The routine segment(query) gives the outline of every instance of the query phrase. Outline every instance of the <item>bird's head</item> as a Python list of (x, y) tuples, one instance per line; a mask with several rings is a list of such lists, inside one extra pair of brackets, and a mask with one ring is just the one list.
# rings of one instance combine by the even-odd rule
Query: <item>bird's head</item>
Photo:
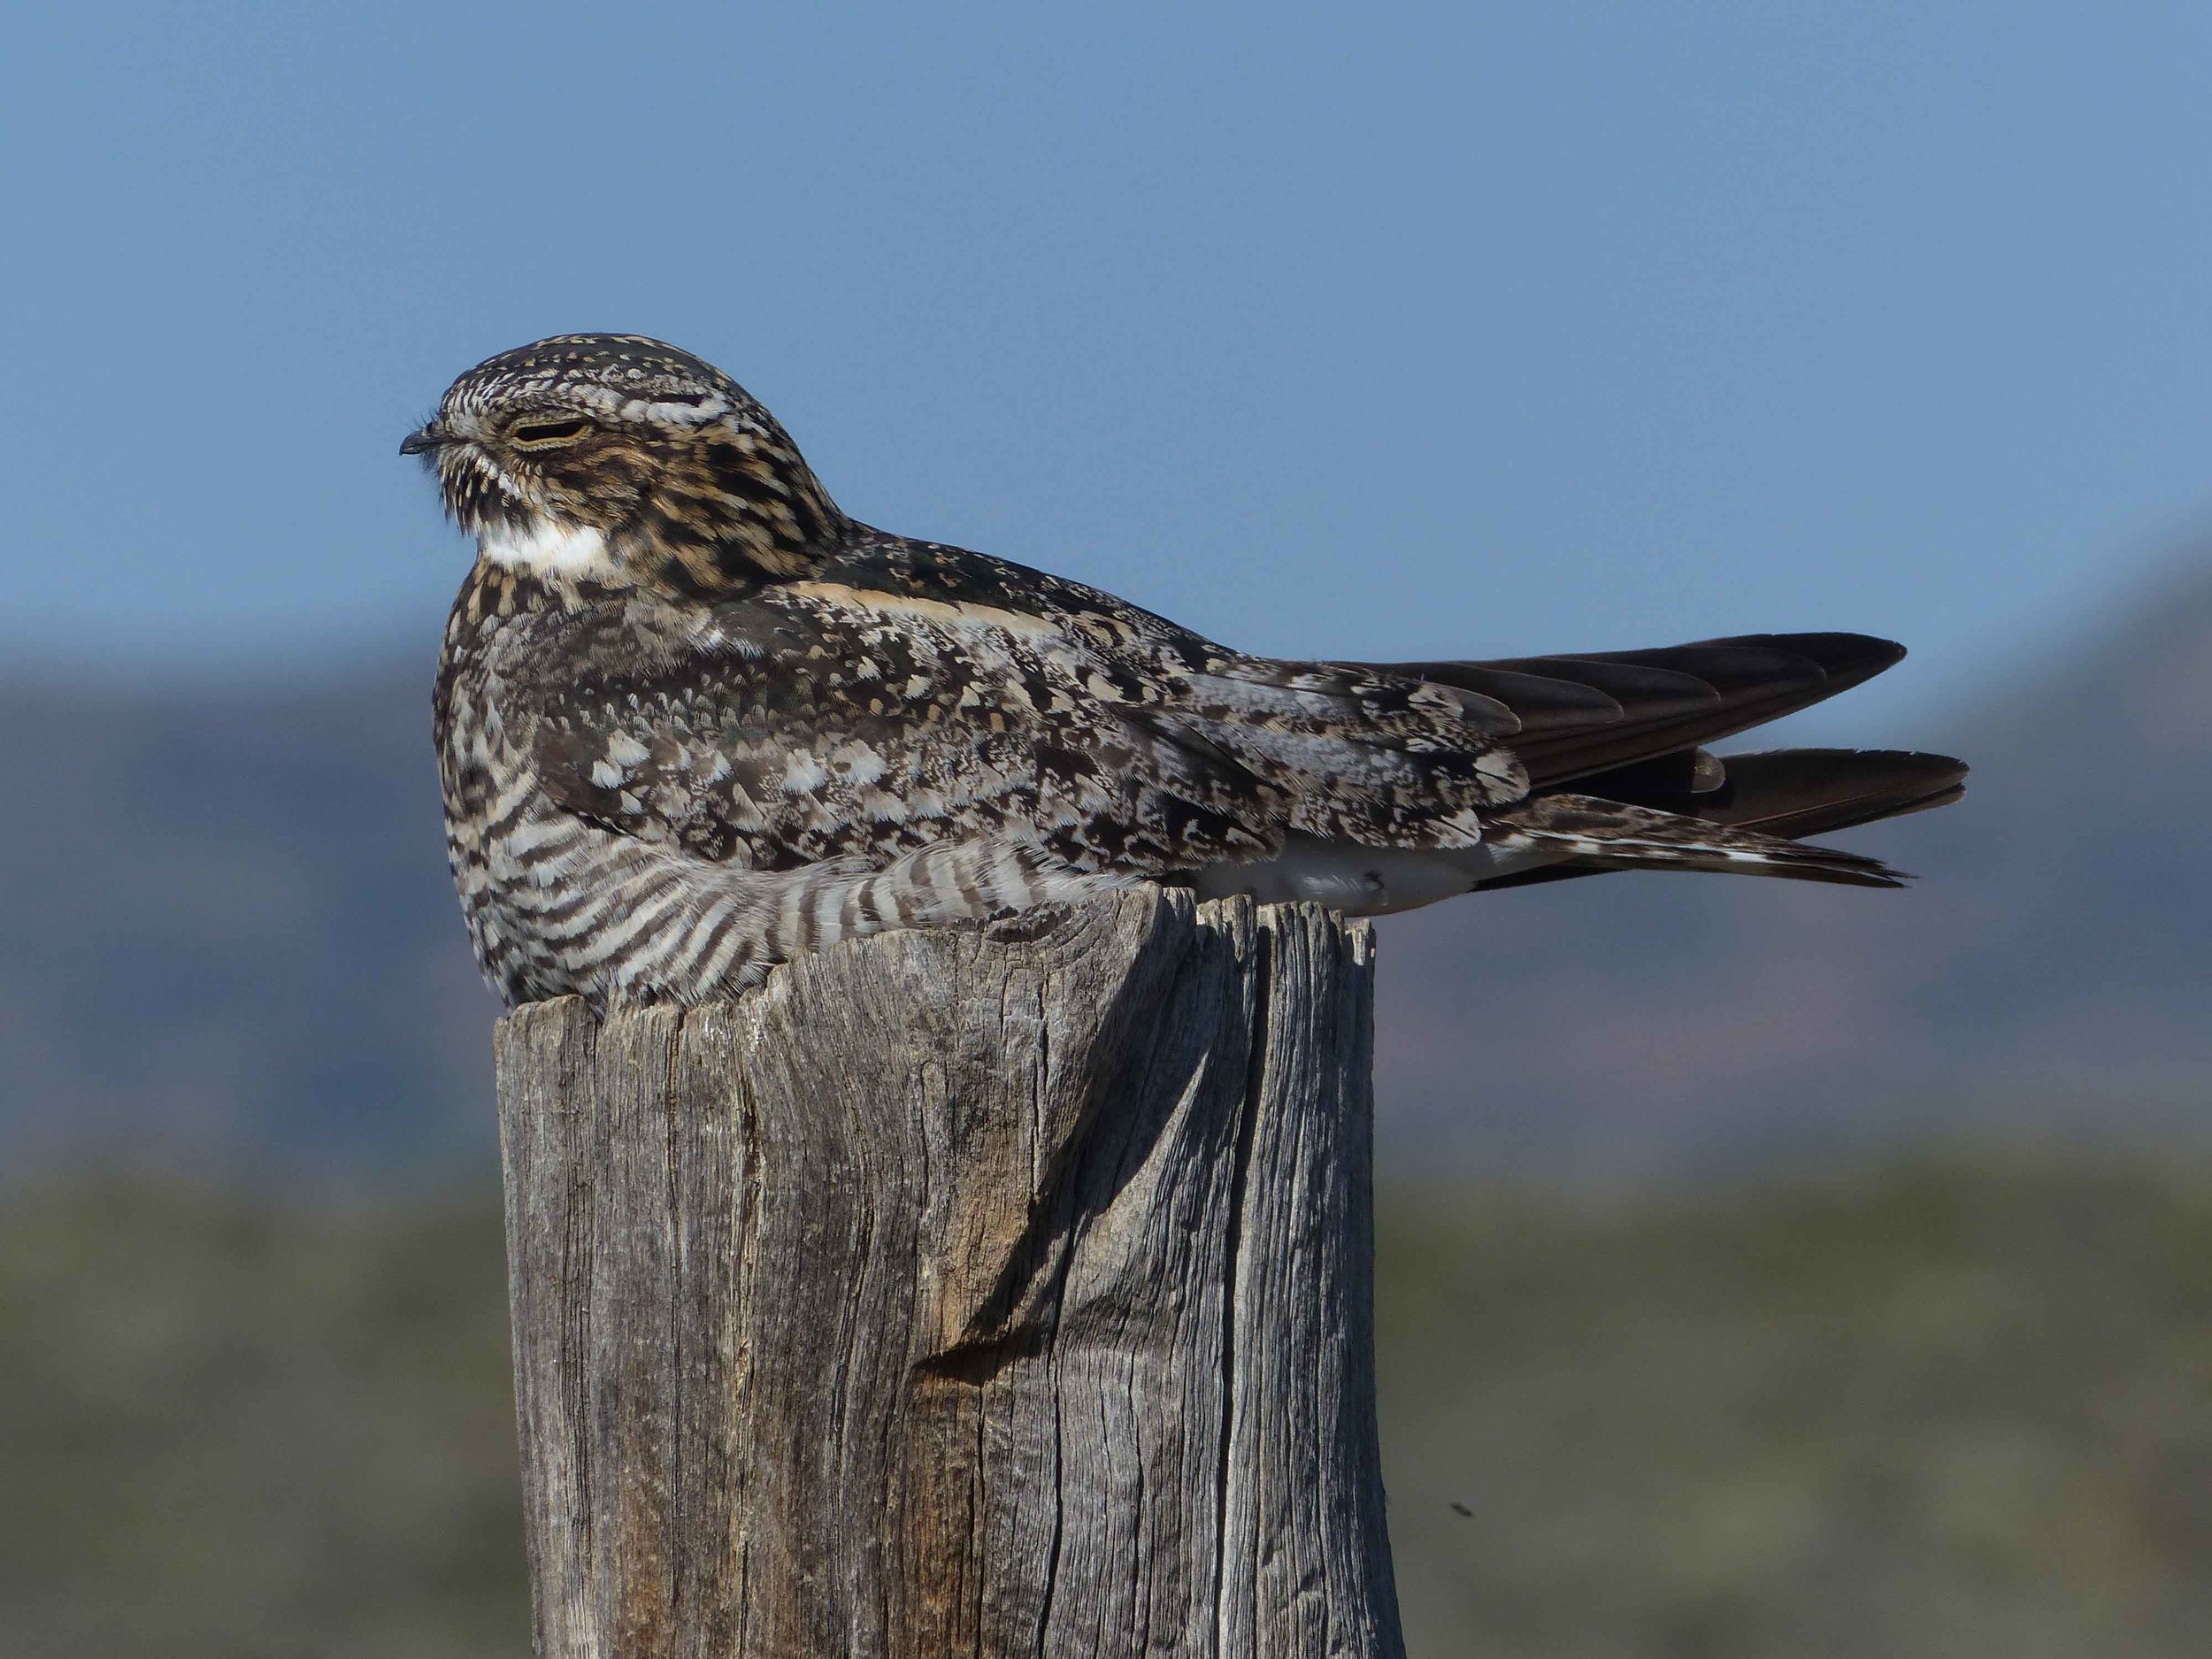
[(460, 376), (446, 392), (433, 419), (403, 441), (401, 453), (421, 456), (437, 476), (447, 511), (479, 541), (483, 557), (550, 578), (698, 595), (809, 572), (837, 538), (846, 523), (777, 421), (728, 376), (683, 350), (636, 335), (580, 334), (553, 337), (495, 356)]

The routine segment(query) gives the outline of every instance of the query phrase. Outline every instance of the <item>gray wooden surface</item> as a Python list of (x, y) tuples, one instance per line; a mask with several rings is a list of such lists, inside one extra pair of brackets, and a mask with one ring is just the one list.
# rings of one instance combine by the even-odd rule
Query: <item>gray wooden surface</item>
[(741, 1002), (622, 1013), (601, 1026), (573, 1000), (524, 1007), (500, 1023), (498, 1053), (518, 1387), (539, 1654), (572, 1656), (1184, 1655), (1247, 1659), (1401, 1654), (1378, 1463), (1371, 1367), (1370, 1168), (1371, 934), (1312, 907), (1203, 906), (1150, 889), (976, 933), (891, 933), (798, 961)]

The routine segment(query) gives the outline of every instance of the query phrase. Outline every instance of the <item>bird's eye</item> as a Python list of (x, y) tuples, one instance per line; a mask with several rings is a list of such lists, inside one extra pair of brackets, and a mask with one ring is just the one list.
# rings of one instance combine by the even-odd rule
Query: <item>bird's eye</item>
[(581, 418), (564, 420), (518, 425), (511, 433), (511, 441), (525, 447), (549, 446), (568, 442), (582, 434), (592, 423)]

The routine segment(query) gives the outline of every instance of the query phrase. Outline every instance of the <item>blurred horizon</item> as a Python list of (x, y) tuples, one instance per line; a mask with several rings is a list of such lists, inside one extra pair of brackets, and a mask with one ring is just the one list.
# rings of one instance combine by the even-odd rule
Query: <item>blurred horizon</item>
[[(1855, 691), (1817, 724), (1801, 715), (1722, 747), (1798, 742), (1917, 743), (1964, 755), (1975, 770), (1963, 803), (1839, 837), (1920, 876), (1899, 894), (1682, 875), (1621, 876), (1477, 896), (1382, 920), (1377, 1014), (1379, 1165), (1390, 1179), (1643, 1185), (1778, 1175), (1957, 1138), (2200, 1145), (2212, 1140), (2212, 1047), (2196, 1010), (2212, 960), (2185, 918), (2212, 905), (2198, 832), (2212, 793), (2212, 557), (2203, 557), (1966, 700), (1916, 704), (1911, 722), (1886, 720)], [(45, 813), (0, 826), (0, 857), (49, 877), (18, 901), (0, 961), (0, 1064), (17, 1081), (0, 1106), (0, 1148), (16, 1182), (92, 1158), (393, 1192), (490, 1171), (488, 1023), (497, 1010), (471, 962), (444, 868), (427, 716), (428, 663), (384, 651), (308, 674), (100, 687), (0, 676), (0, 712), (50, 794)]]

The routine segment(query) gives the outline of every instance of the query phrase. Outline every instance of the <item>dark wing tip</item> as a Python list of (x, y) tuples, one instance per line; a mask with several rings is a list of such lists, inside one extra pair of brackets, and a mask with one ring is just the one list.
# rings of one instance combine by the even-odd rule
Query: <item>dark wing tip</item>
[(1908, 655), (1906, 647), (1897, 641), (1865, 634), (1833, 632), (1757, 636), (1711, 643), (1754, 645), (1788, 651), (1808, 658), (1816, 664), (1829, 681), (1829, 695), (1859, 685), (1893, 666)]
[(1718, 685), (1741, 684), (1748, 690), (1761, 680), (1795, 676), (1815, 677), (1822, 683), (1814, 701), (1856, 686), (1894, 665), (1907, 655), (1906, 648), (1896, 641), (1841, 631), (1728, 636), (1649, 649), (1580, 654), (1555, 657), (1551, 661), (1663, 667), (1713, 678)]
[(1651, 649), (1552, 655), (1486, 661), (1363, 665), (1448, 686), (1493, 715), (1483, 728), (1506, 738), (1538, 787), (1557, 787), (1671, 751), (1687, 749), (1782, 717), (1856, 686), (1901, 660), (1906, 649), (1894, 641), (1859, 634), (1830, 632), (1730, 636)]

